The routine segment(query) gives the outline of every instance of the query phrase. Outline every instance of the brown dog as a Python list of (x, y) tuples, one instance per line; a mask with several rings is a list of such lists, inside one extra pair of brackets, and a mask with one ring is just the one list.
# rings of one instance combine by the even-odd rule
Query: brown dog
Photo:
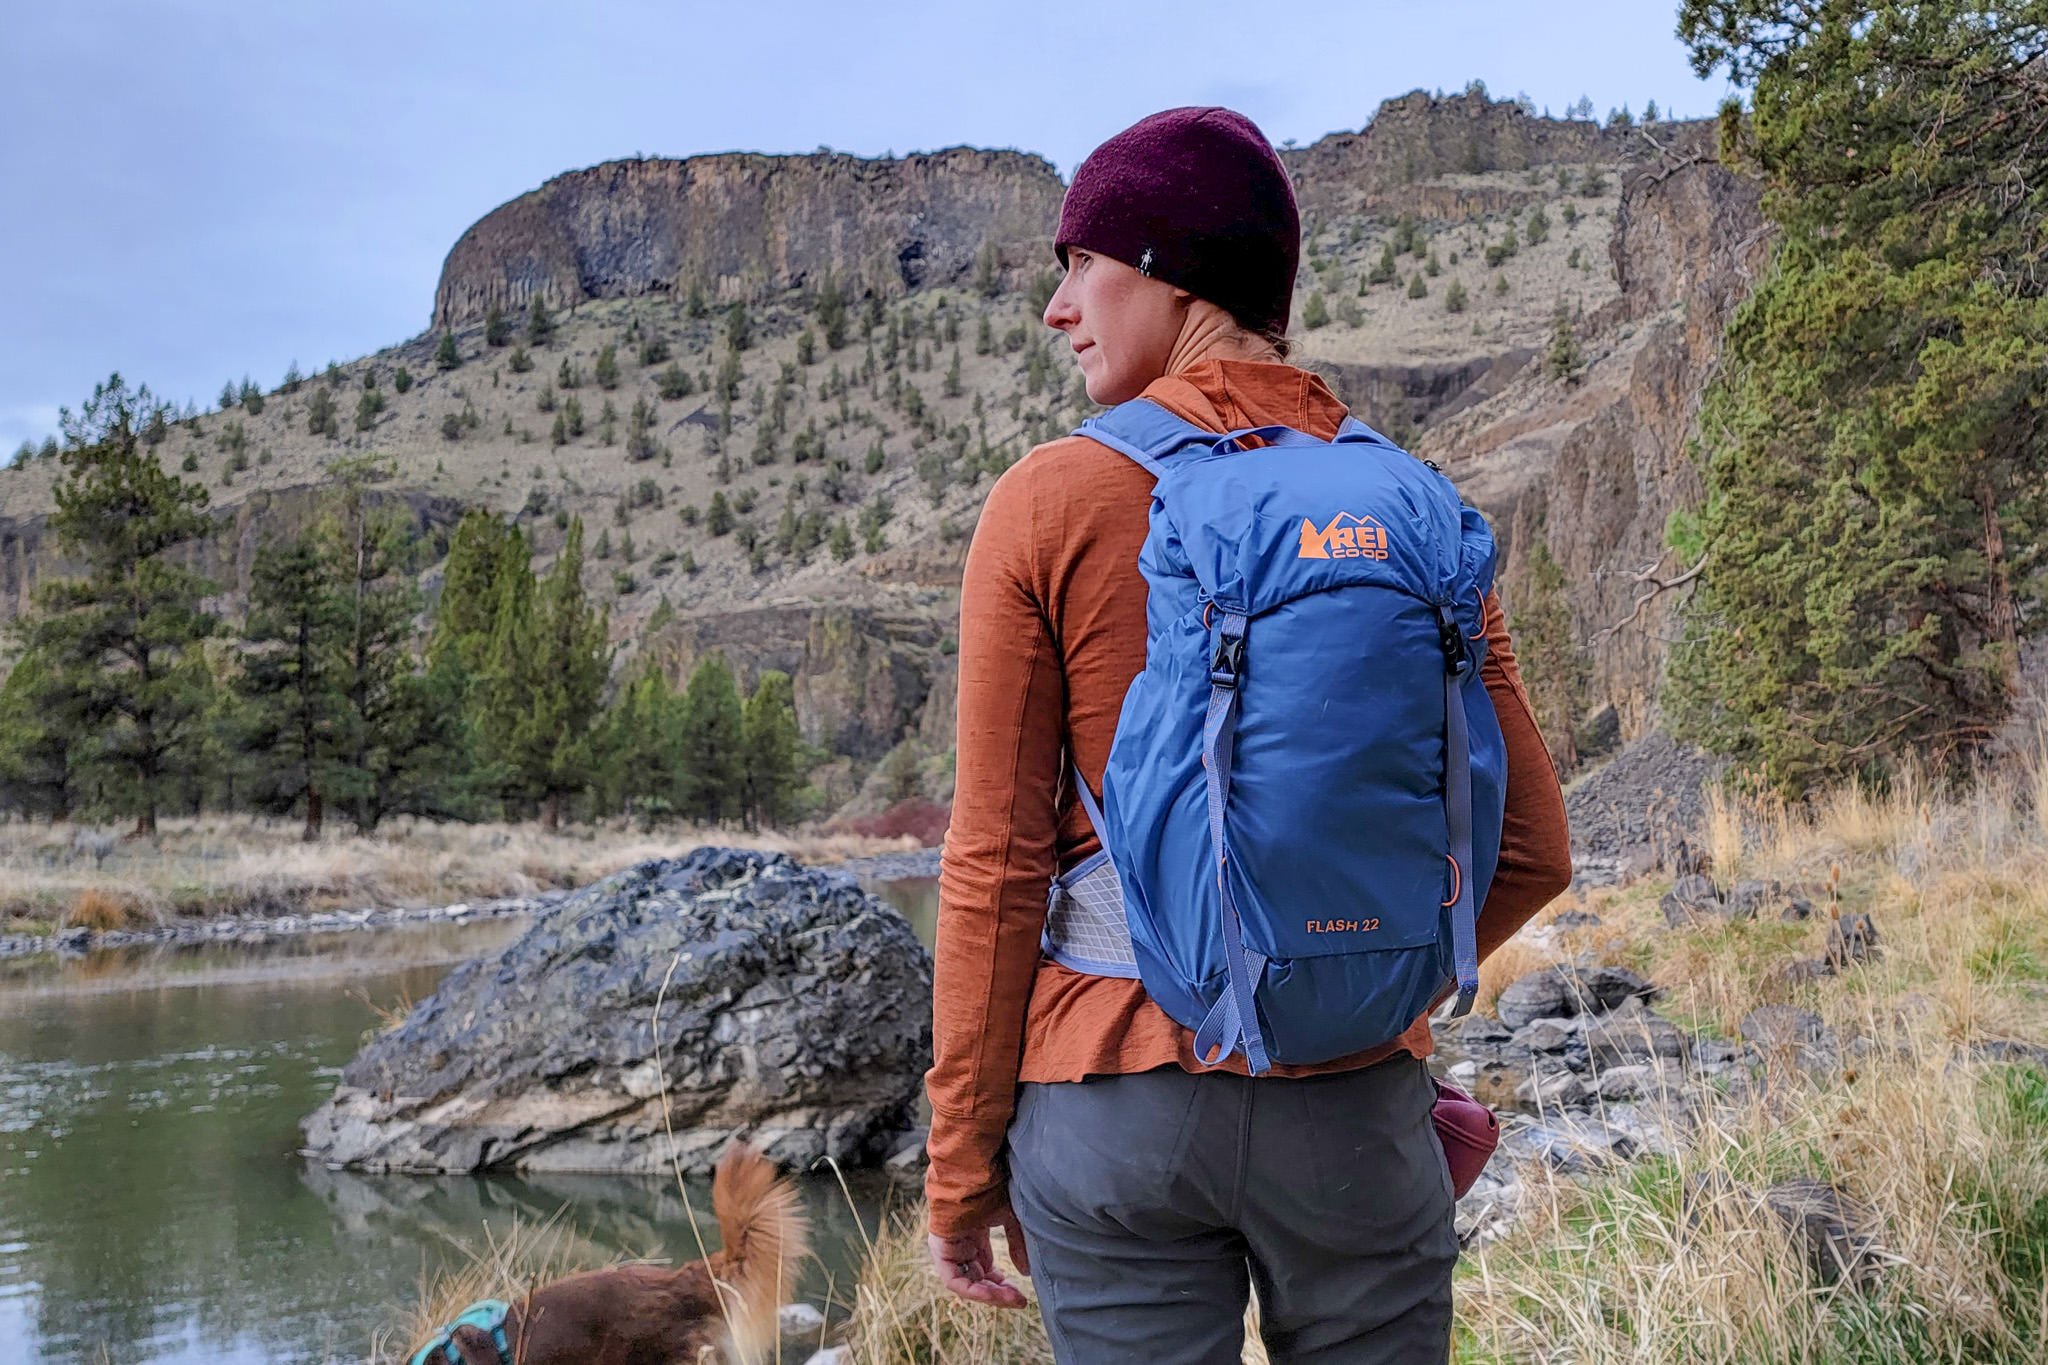
[(800, 1264), (808, 1254), (809, 1230), (795, 1187), (752, 1148), (735, 1147), (722, 1158), (713, 1176), (712, 1205), (722, 1241), (720, 1251), (672, 1270), (646, 1265), (626, 1265), (568, 1276), (543, 1287), (512, 1304), (504, 1325), (511, 1352), (504, 1362), (489, 1334), (474, 1326), (457, 1327), (448, 1343), (464, 1365), (697, 1365), (701, 1361), (723, 1361), (733, 1365), (758, 1365), (773, 1359), (779, 1305), (794, 1289)]

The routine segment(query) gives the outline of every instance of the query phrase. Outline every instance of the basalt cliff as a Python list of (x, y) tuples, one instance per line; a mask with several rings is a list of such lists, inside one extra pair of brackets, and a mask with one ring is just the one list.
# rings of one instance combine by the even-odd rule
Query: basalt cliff
[[(483, 505), (521, 522), (544, 565), (576, 517), (588, 527), (590, 586), (609, 607), (624, 666), (647, 656), (680, 673), (716, 649), (746, 678), (769, 666), (791, 672), (807, 737), (839, 753), (838, 796), (944, 792), (959, 572), (982, 497), (1000, 469), (1091, 411), (1065, 352), (1039, 321), (1062, 185), (1049, 162), (1021, 152), (956, 148), (900, 158), (734, 154), (620, 161), (562, 175), (483, 216), (448, 252), (426, 332), (272, 393), (262, 409), (203, 412), (173, 424), (159, 458), (208, 487), (220, 533), (189, 552), (237, 612), (259, 539), (308, 522), (337, 457), (379, 454), (394, 470), (375, 495), (404, 508), (430, 597), (448, 529), (464, 508)], [(1538, 117), (1510, 102), (1417, 93), (1386, 102), (1363, 129), (1283, 151), (1303, 207), (1305, 246), (1294, 323), (1300, 362), (1322, 371), (1360, 414), (1447, 468), (1502, 535), (1504, 594), (1512, 612), (1539, 542), (1563, 570), (1574, 633), (1593, 665), (1571, 708), (1627, 738), (1652, 725), (1672, 592), (1631, 615), (1647, 581), (1683, 571), (1662, 546), (1667, 517), (1701, 496), (1686, 442), (1727, 314), (1746, 294), (1767, 244), (1755, 188), (1710, 160), (1701, 124), (1622, 129)], [(37, 585), (69, 568), (49, 532), (51, 461), (0, 470), (0, 619), (28, 609)], [(1584, 366), (1559, 378), (1542, 363), (1560, 311), (1572, 319)], [(819, 303), (828, 280), (847, 302), (841, 345), (830, 346)], [(524, 324), (537, 299), (556, 316), (554, 335), (528, 342)], [(747, 346), (730, 352), (731, 306), (746, 308)], [(460, 363), (436, 359), (445, 333)], [(507, 334), (484, 335), (494, 308)]]

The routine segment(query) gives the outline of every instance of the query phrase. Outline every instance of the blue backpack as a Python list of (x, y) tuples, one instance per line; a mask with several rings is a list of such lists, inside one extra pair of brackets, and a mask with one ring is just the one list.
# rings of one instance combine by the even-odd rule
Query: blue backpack
[(1149, 588), (1147, 662), (1124, 701), (1098, 804), (1078, 769), (1071, 778), (1104, 849), (1054, 881), (1042, 947), (1051, 958), (1080, 972), (1140, 979), (1152, 999), (1195, 1035), (1196, 1057), (1209, 1065), (1242, 1051), (1250, 1071), (1325, 1061), (1391, 1041), (1454, 982), (1462, 1015), (1477, 992), (1476, 914), (1497, 864), (1505, 788), (1505, 744), (1481, 674), (1484, 599), (1492, 584), (1496, 548), (1487, 525), (1441, 473), (1352, 418), (1330, 442), (1281, 425), (1210, 434), (1142, 398), (1119, 405), (1077, 429), (1140, 464), (1157, 480), (1139, 566)]

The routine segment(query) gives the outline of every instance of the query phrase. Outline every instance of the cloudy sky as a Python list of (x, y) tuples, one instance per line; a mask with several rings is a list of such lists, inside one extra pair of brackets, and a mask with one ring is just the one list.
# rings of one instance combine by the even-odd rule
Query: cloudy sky
[(1292, 3), (922, 3), (900, 0), (723, 3), (329, 0), (70, 0), (13, 6), (0, 37), (0, 456), (55, 430), (59, 404), (75, 405), (112, 370), (176, 399), (208, 403), (231, 376), (273, 385), (291, 361), (312, 369), (402, 340), (426, 328), (442, 257), (471, 221), (560, 171), (636, 154), (679, 156), (716, 151), (906, 153), (963, 144), (1039, 152), (1067, 175), (1094, 144), (1146, 113), (1187, 103), (1224, 103), (1250, 114), (1276, 143), (1362, 127), (1381, 99), (1417, 88), (1460, 90), (1473, 78), (1557, 111), (1588, 94), (1599, 112), (1652, 99), (1677, 115), (1711, 115), (1725, 86), (1693, 78), (1675, 36), (1672, 0), (1437, 0), (1296, 0)]

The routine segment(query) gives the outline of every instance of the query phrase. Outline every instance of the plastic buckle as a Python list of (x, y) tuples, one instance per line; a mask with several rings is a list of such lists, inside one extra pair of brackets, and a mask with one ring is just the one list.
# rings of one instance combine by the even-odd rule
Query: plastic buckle
[(1445, 655), (1447, 671), (1451, 676), (1461, 678), (1469, 672), (1473, 661), (1471, 648), (1449, 604), (1437, 604), (1440, 645)]
[(1213, 685), (1234, 690), (1244, 672), (1246, 653), (1244, 636), (1239, 635), (1226, 635), (1219, 640), (1212, 662), (1210, 680)]

